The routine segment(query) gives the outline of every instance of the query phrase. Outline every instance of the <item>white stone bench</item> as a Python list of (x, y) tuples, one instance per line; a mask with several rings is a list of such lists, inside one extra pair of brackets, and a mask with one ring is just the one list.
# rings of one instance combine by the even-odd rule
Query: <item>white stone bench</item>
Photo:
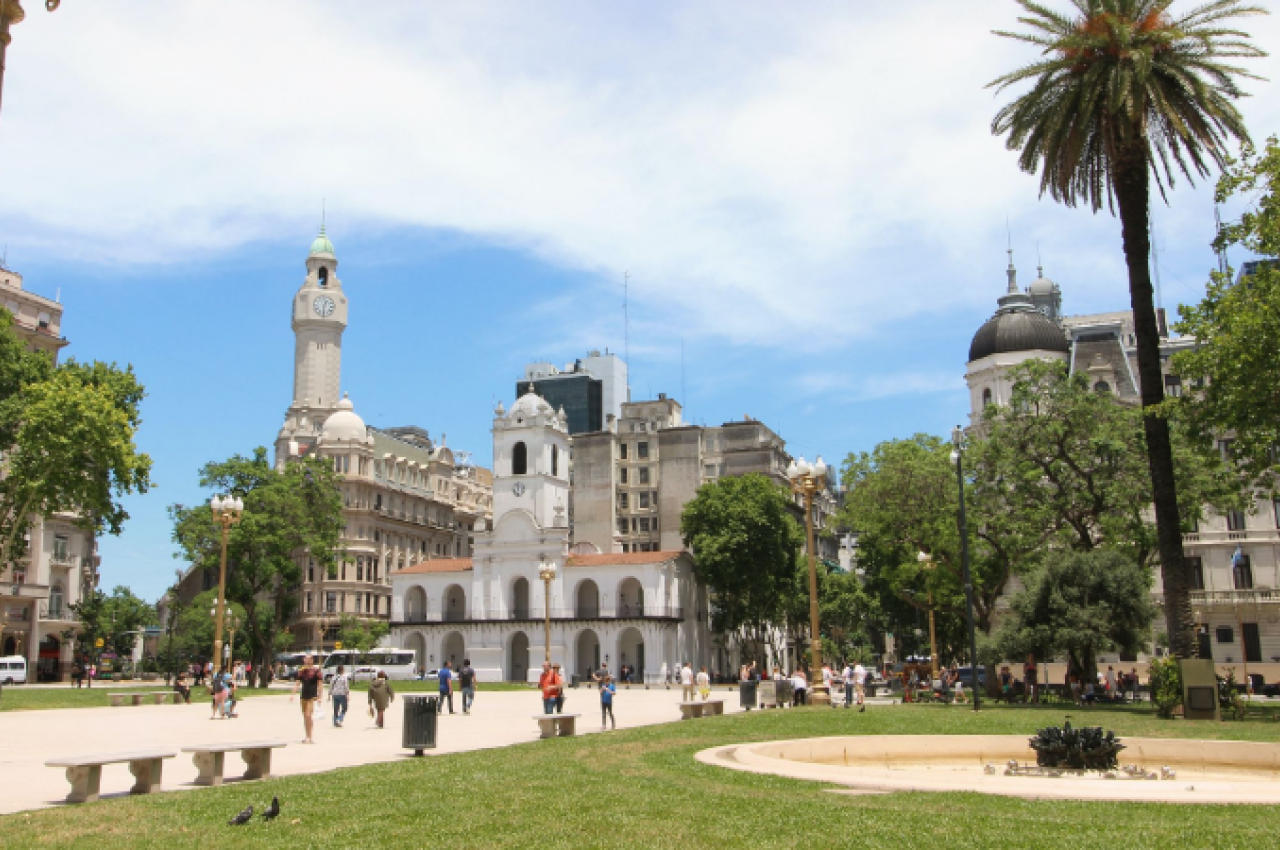
[(132, 705), (141, 705), (143, 698), (148, 694), (145, 692), (130, 692), (128, 693), (108, 693), (107, 695), (110, 700), (112, 706), (118, 707), (123, 705), (125, 700), (128, 699), (132, 701)]
[(223, 784), (225, 753), (239, 751), (246, 765), (246, 770), (241, 778), (246, 780), (270, 778), (272, 749), (288, 746), (286, 742), (278, 740), (258, 740), (254, 741), (231, 742), (184, 747), (182, 751), (193, 754), (193, 761), (198, 770), (198, 776), (194, 784), (205, 786), (219, 786)]
[(151, 750), (113, 753), (79, 757), (70, 757), (46, 761), (46, 766), (66, 769), (66, 776), (72, 787), (66, 799), (67, 803), (95, 802), (99, 797), (102, 766), (128, 762), (130, 771), (137, 781), (130, 791), (135, 794), (151, 793), (160, 790), (163, 760), (174, 757), (176, 753), (170, 750)]
[(682, 719), (689, 719), (707, 716), (723, 715), (723, 700), (707, 700), (705, 701), (684, 701), (680, 703)]
[(560, 736), (574, 736), (576, 732), (576, 720), (582, 715), (574, 714), (540, 714), (532, 716), (538, 723), (541, 731), (540, 738), (548, 738)]

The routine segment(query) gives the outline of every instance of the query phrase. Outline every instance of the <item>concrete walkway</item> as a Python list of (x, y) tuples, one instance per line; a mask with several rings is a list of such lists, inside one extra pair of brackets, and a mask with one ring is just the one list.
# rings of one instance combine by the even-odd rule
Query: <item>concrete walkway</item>
[[(352, 706), (343, 729), (333, 727), (328, 702), (324, 719), (316, 722), (315, 745), (302, 745), (303, 729), (299, 706), (286, 695), (254, 696), (239, 703), (240, 718), (211, 720), (209, 703), (186, 706), (155, 705), (3, 712), (0, 721), (0, 814), (62, 804), (70, 787), (62, 770), (44, 766), (48, 759), (157, 747), (174, 749), (179, 754), (163, 764), (163, 787), (166, 791), (190, 789), (197, 773), (190, 755), (179, 752), (183, 746), (245, 740), (282, 739), (290, 745), (274, 752), (273, 775), (314, 773), (347, 766), (391, 761), (412, 756), (401, 748), (402, 702), (398, 697), (387, 712), (385, 729), (377, 730), (368, 715), (366, 694), (352, 693)], [(503, 746), (538, 740), (538, 727), (532, 716), (542, 711), (538, 692), (479, 692), (470, 716), (461, 715), (461, 694), (454, 695), (456, 715), (444, 714), (439, 721), (437, 754)], [(618, 692), (614, 705), (619, 729), (679, 721), (680, 688), (647, 690), (634, 688)], [(581, 714), (578, 733), (599, 733), (599, 699), (594, 689), (569, 689), (565, 712)], [(125, 763), (102, 768), (101, 797), (126, 795), (134, 780)], [(716, 692), (712, 697), (724, 700), (726, 714), (740, 711), (737, 690)], [(231, 779), (244, 771), (239, 754), (228, 754), (225, 773)]]

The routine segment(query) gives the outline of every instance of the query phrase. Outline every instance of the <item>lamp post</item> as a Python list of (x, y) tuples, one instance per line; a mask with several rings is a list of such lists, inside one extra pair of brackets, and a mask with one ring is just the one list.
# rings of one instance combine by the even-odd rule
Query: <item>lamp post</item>
[(554, 562), (547, 562), (545, 556), (540, 558), (539, 575), (544, 583), (544, 659), (547, 664), (551, 664), (550, 639), (550, 617), (551, 583), (556, 574), (556, 566)]
[(229, 529), (240, 521), (243, 511), (243, 502), (240, 498), (231, 496), (224, 497), (214, 496), (210, 502), (212, 513), (214, 520), (221, 527), (221, 554), (218, 593), (215, 617), (215, 636), (212, 659), (214, 673), (218, 670), (217, 665), (222, 664), (222, 639), (225, 611), (225, 591)]
[(804, 499), (809, 570), (810, 619), (811, 640), (810, 645), (812, 682), (810, 688), (812, 702), (817, 705), (828, 704), (831, 696), (821, 678), (822, 660), (819, 624), (819, 609), (817, 585), (815, 535), (813, 517), (813, 501), (815, 496), (825, 490), (827, 467), (819, 456), (811, 466), (802, 458), (791, 463), (787, 471), (794, 492), (802, 495)]
[[(938, 658), (934, 610), (931, 585), (928, 589), (927, 604), (931, 653), (931, 681), (938, 678)], [(922, 569), (932, 572), (936, 566), (930, 554), (920, 550), (917, 557)]]
[[(233, 610), (226, 613), (224, 620), (229, 633), (229, 638), (223, 650), (224, 655), (227, 659), (226, 668), (231, 672), (234, 668), (234, 640), (236, 632), (239, 627), (239, 621), (237, 616)], [(217, 609), (214, 608), (209, 610), (211, 617), (217, 617)]]
[(958, 522), (961, 541), (962, 566), (970, 642), (970, 654), (971, 688), (973, 692), (973, 711), (980, 711), (980, 691), (978, 681), (978, 659), (976, 651), (976, 633), (973, 600), (973, 590), (970, 569), (963, 474), (963, 431), (958, 424), (952, 431), (953, 449), (951, 453), (951, 459), (955, 466), (957, 478), (959, 499)]

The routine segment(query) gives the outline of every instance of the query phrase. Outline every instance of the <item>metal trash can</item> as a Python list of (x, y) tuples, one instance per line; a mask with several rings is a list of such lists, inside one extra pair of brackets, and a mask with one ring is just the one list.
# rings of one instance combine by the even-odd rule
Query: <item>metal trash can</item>
[(418, 694), (402, 695), (404, 707), (404, 718), (402, 740), (402, 747), (415, 750), (415, 756), (422, 756), (425, 748), (437, 748), (437, 729), (439, 701), (437, 697)]
[(754, 680), (742, 680), (740, 683), (740, 704), (743, 709), (748, 711), (757, 706), (757, 682)]
[(777, 699), (778, 706), (787, 706), (791, 705), (794, 697), (794, 686), (792, 682), (784, 679), (776, 681)]
[(572, 674), (570, 687), (575, 689), (579, 688), (581, 681), (581, 676), (578, 674)]

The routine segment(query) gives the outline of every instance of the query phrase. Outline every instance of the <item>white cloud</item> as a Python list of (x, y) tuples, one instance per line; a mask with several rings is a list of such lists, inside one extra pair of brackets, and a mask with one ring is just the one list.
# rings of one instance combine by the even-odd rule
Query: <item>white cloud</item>
[(904, 371), (895, 373), (860, 376), (844, 372), (827, 371), (806, 373), (799, 376), (796, 382), (796, 387), (800, 395), (807, 397), (840, 394), (845, 401), (859, 402), (906, 396), (918, 396), (963, 391), (965, 386), (962, 373), (958, 371), (953, 373), (922, 371)]
[[(830, 346), (830, 337), (798, 334), (817, 314), (844, 316), (850, 336), (916, 313), (987, 302), (999, 291), (1004, 220), (1011, 217), (1025, 275), (1034, 241), (1042, 244), (1051, 274), (1081, 301), (1105, 290), (1112, 301), (1123, 272), (1115, 220), (1036, 202), (1036, 187), (987, 129), (999, 100), (983, 86), (998, 73), (1030, 58), (1026, 49), (990, 35), (991, 28), (1011, 25), (1018, 9), (1010, 2), (918, 2), (886, 8), (844, 3), (793, 5), (736, 2), (627, 6), (580, 3), (352, 4), (293, 0), (270, 3), (67, 3), (53, 16), (36, 10), (13, 32), (0, 135), (5, 154), (0, 229), (21, 249), (103, 262), (164, 262), (216, 254), (256, 240), (305, 239), (326, 197), (336, 244), (365, 228), (408, 225), (441, 228), (520, 247), (613, 285), (625, 268), (646, 283), (639, 297), (695, 333), (776, 346)], [(1201, 251), (1208, 232), (1203, 190), (1168, 217), (1169, 239)], [(1259, 96), (1244, 104), (1259, 137), (1274, 129), (1280, 114), (1268, 83), (1250, 83)], [(1263, 46), (1277, 42), (1277, 20), (1249, 21)], [(1276, 78), (1272, 59), (1252, 69)]]

